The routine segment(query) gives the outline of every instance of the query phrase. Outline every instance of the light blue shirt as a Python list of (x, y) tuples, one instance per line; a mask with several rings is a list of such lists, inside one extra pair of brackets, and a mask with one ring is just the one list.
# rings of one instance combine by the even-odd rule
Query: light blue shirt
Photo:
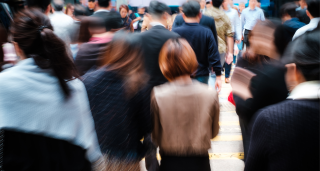
[(228, 10), (223, 10), (229, 18), (231, 22), (232, 26), (232, 29), (235, 34), (235, 39), (237, 40), (241, 40), (242, 33), (241, 35), (241, 33), (242, 29), (240, 19), (238, 15), (238, 13), (234, 8), (233, 10), (230, 6)]
[(244, 9), (241, 15), (241, 23), (243, 27), (243, 29), (252, 30), (253, 28), (259, 20), (264, 21), (265, 19), (264, 13), (263, 13), (262, 9), (261, 9), (257, 7), (253, 10), (248, 7), (249, 8)]

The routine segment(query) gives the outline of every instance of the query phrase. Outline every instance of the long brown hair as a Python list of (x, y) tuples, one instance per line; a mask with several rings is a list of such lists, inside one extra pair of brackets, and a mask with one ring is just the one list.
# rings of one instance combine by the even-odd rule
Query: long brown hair
[(63, 41), (56, 36), (53, 32), (53, 28), (48, 17), (43, 14), (42, 12), (37, 9), (24, 9), (17, 14), (14, 20), (13, 24), (11, 28), (11, 32), (14, 40), (19, 46), (23, 51), (27, 58), (33, 58), (35, 62), (39, 67), (43, 69), (47, 69), (51, 68), (58, 79), (61, 87), (66, 97), (69, 97), (71, 93), (69, 88), (66, 82), (79, 77), (76, 70), (75, 66), (72, 61), (66, 50), (66, 46)]
[(138, 36), (138, 35), (126, 33), (123, 31), (119, 31), (114, 35), (113, 40), (109, 43), (103, 56), (101, 60), (101, 66), (103, 67), (107, 66), (107, 71), (115, 71), (124, 79), (125, 83), (126, 92), (129, 97), (135, 94), (139, 90), (144, 87), (147, 82), (149, 78), (145, 72), (142, 58), (141, 45), (141, 41)]

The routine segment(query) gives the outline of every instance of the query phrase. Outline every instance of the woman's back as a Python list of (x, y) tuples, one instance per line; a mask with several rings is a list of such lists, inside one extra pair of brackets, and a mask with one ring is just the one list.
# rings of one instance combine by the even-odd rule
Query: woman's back
[[(80, 80), (75, 79), (67, 83), (71, 93), (69, 98), (65, 99), (58, 80), (53, 74), (52, 69), (41, 69), (35, 63), (33, 57), (20, 62), (14, 67), (5, 71), (0, 74), (0, 128), (2, 132), (1, 138), (4, 142), (3, 164), (3, 168), (7, 170), (20, 170), (26, 166), (29, 170), (78, 170), (90, 170), (91, 166), (90, 162), (95, 162), (101, 155), (97, 142), (93, 121), (91, 116), (84, 86)], [(67, 154), (71, 158), (64, 158)]]
[(126, 95), (125, 84), (122, 78), (118, 76), (116, 71), (107, 71), (107, 68), (103, 67), (101, 69), (88, 73), (84, 77), (84, 83), (87, 90), (93, 116), (100, 146), (102, 152), (118, 159), (125, 159), (130, 155), (135, 160), (141, 160), (147, 151), (140, 141), (148, 132), (151, 132), (151, 120), (147, 104), (149, 98), (147, 98), (148, 94), (144, 94), (141, 90), (131, 98)]
[(155, 109), (155, 127), (153, 136), (156, 142), (159, 146), (162, 154), (189, 155), (200, 155), (207, 154), (210, 147), (211, 149), (211, 139), (216, 136), (219, 130), (218, 120), (219, 122), (219, 102), (217, 92), (211, 89), (208, 86), (195, 81), (191, 84), (182, 85), (176, 82), (168, 83), (154, 88), (152, 100), (152, 108)]

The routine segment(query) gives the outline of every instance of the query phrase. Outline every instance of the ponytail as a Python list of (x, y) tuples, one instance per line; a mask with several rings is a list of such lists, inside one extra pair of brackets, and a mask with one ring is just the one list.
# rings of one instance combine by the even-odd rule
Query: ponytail
[(66, 82), (79, 77), (75, 66), (71, 59), (70, 55), (67, 51), (65, 43), (53, 33), (53, 28), (48, 17), (36, 9), (26, 9), (19, 12), (15, 18), (13, 24), (11, 28), (11, 32), (13, 36), (13, 40), (18, 43), (19, 47), (21, 48), (28, 58), (33, 58), (35, 62), (40, 68), (45, 69), (52, 69), (54, 74), (57, 78), (59, 82), (61, 88), (66, 98), (70, 97), (71, 92)]
[[(66, 82), (79, 77), (76, 71), (75, 65), (74, 64), (70, 58), (67, 52), (66, 48), (65, 43), (54, 34), (52, 30), (46, 28), (41, 31), (41, 33), (40, 38), (42, 42), (43, 49), (43, 53), (41, 57), (48, 61), (49, 61), (50, 64), (49, 64), (59, 81), (59, 83), (66, 97), (69, 97), (71, 93), (69, 88)], [(40, 67), (42, 67), (40, 63), (36, 64)], [(35, 59), (36, 63), (39, 59)]]

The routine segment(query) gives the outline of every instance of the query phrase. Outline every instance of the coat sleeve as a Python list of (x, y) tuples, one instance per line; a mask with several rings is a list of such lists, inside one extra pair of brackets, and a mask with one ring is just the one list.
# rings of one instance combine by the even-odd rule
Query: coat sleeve
[(218, 77), (219, 76), (221, 75), (222, 68), (220, 60), (220, 55), (219, 53), (217, 44), (212, 34), (210, 33), (207, 34), (208, 50), (208, 55), (209, 69), (213, 68), (213, 69)]
[(271, 142), (270, 137), (272, 137), (269, 133), (271, 128), (269, 122), (268, 118), (266, 115), (269, 113), (265, 111), (262, 111), (257, 114), (257, 117), (254, 123), (250, 140), (250, 144), (249, 149), (246, 160), (245, 171), (252, 171), (265, 170), (266, 166), (266, 164), (268, 161), (268, 153), (271, 149)]

